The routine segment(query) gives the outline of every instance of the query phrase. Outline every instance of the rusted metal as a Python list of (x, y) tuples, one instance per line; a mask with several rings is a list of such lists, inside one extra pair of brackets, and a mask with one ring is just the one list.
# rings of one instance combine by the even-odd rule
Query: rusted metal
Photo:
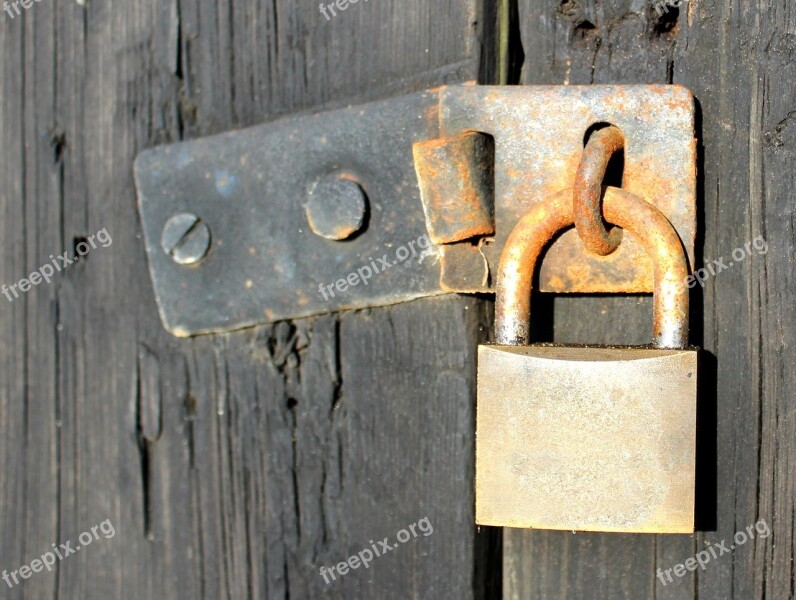
[(609, 232), (604, 225), (601, 207), (601, 198), (604, 180), (609, 162), (616, 153), (624, 148), (624, 137), (619, 129), (613, 126), (609, 126), (594, 132), (588, 140), (576, 173), (573, 195), (573, 213), (576, 230), (587, 251), (602, 256), (609, 255), (617, 249), (622, 239), (622, 229), (614, 228)]
[[(654, 278), (653, 342), (658, 348), (685, 348), (688, 344), (688, 324), (689, 290), (684, 283), (688, 270), (681, 243), (676, 232), (665, 216), (654, 206), (623, 189), (608, 187), (606, 191), (603, 205), (605, 216), (609, 223), (622, 227), (634, 236), (646, 250), (653, 264)], [(530, 336), (530, 301), (534, 270), (543, 249), (559, 231), (574, 224), (571, 190), (564, 190), (545, 201), (534, 205), (513, 230), (502, 254), (498, 270), (496, 309), (496, 340), (498, 344), (523, 345), (528, 343)]]
[(486, 242), (482, 240), (481, 242), (448, 244), (440, 246), (441, 277), (440, 282), (441, 288), (445, 291), (463, 293), (476, 293), (488, 286), (489, 268), (483, 252), (483, 247)]
[(414, 159), (429, 236), (435, 244), (448, 244), (477, 237), (489, 236), (495, 232), (494, 215), (494, 143), (491, 137), (477, 132), (467, 132), (453, 137), (420, 142), (413, 145)]
[[(595, 124), (609, 123), (620, 129), (625, 139), (623, 188), (657, 207), (671, 222), (683, 243), (690, 265), (694, 260), (694, 243), (696, 232), (696, 141), (694, 135), (694, 98), (685, 87), (674, 85), (599, 85), (595, 86), (453, 86), (441, 90), (440, 111), (442, 135), (446, 137), (469, 131), (486, 132), (495, 138), (495, 242), (483, 250), (490, 266), (492, 283), (501, 252), (514, 226), (534, 205), (565, 189), (573, 188), (587, 133)], [(608, 256), (599, 256), (588, 252), (574, 229), (556, 238), (546, 253), (539, 272), (540, 291), (560, 293), (635, 293), (652, 291), (652, 266), (639, 240), (626, 232), (619, 248)], [(495, 291), (489, 286), (481, 292)]]

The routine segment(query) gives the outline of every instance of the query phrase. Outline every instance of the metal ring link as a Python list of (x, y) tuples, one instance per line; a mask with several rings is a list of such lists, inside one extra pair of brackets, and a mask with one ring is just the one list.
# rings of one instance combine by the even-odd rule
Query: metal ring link
[(602, 203), (603, 182), (608, 164), (613, 155), (624, 148), (624, 136), (617, 127), (611, 126), (593, 132), (584, 150), (576, 175), (573, 193), (573, 209), (574, 221), (580, 238), (588, 251), (601, 256), (609, 255), (617, 249), (622, 239), (622, 230), (618, 228), (606, 229), (603, 218)]

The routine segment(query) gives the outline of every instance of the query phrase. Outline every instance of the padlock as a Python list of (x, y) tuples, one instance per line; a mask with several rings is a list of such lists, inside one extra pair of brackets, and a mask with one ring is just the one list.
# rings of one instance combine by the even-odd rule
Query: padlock
[(688, 347), (688, 267), (679, 237), (665, 216), (651, 204), (621, 189), (607, 188), (603, 205), (604, 218), (643, 244), (654, 265), (653, 347), (566, 346), (549, 344), (525, 345), (529, 342), (531, 286), (537, 259), (556, 233), (573, 224), (572, 190), (567, 190), (535, 206), (514, 228), (501, 257), (497, 281), (496, 318), (496, 344), (479, 346), (476, 451), (476, 523), (484, 525), (561, 530), (652, 533), (689, 533), (694, 531), (697, 368), (698, 349)]

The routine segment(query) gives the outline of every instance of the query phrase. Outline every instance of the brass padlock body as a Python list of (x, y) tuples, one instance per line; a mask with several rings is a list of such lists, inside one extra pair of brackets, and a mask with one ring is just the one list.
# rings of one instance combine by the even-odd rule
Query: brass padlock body
[(483, 346), (479, 347), (476, 474), (476, 523), (484, 525), (565, 530), (653, 533), (693, 533), (695, 463), (697, 351), (642, 348), (592, 348), (549, 346)]

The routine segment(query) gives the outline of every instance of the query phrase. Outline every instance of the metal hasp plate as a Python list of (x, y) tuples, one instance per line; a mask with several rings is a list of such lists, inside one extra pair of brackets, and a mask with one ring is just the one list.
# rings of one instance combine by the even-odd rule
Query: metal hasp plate
[[(587, 132), (597, 123), (612, 123), (626, 136), (623, 187), (658, 206), (675, 226), (692, 264), (695, 229), (696, 150), (693, 97), (679, 86), (489, 87), (460, 85), (317, 114), (292, 117), (248, 129), (145, 151), (136, 159), (135, 178), (150, 270), (161, 318), (169, 332), (182, 337), (343, 310), (385, 305), (450, 292), (489, 292), (504, 242), (521, 215), (534, 203), (572, 186)], [(541, 290), (563, 292), (642, 292), (651, 290), (651, 265), (631, 236), (609, 257), (594, 257), (584, 252), (575, 232), (567, 232), (555, 240), (541, 263)]]

